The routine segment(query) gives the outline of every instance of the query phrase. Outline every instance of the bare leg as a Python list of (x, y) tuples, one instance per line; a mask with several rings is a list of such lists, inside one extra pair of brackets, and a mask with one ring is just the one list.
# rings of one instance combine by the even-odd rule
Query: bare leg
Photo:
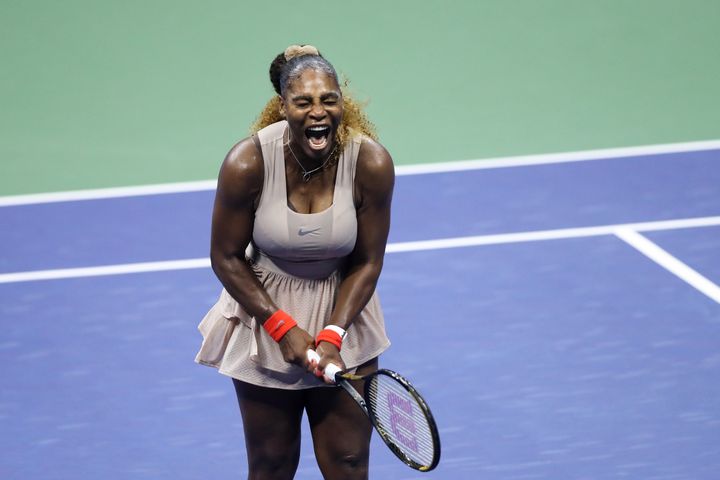
[(301, 423), (305, 393), (301, 391), (285, 390), (260, 387), (233, 379), (243, 420), (246, 447), (248, 458), (249, 480), (289, 480), (293, 478), (299, 462), (300, 450)]
[[(345, 391), (340, 388), (318, 388), (308, 391), (307, 411), (313, 438), (315, 452), (318, 464), (325, 480), (363, 480), (368, 478), (369, 450), (372, 427), (365, 413)], [(377, 370), (378, 363), (375, 359), (358, 368), (358, 374), (365, 374)]]

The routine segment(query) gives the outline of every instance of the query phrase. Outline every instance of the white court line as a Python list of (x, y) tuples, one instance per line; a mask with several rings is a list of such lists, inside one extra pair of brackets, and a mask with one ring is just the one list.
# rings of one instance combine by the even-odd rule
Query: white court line
[(71, 201), (90, 200), (113, 198), (190, 192), (214, 190), (217, 183), (216, 179), (201, 181), (122, 187), (118, 187), (47, 193), (8, 196), (0, 197), (0, 207)]
[(651, 231), (714, 226), (720, 225), (720, 216), (647, 222), (562, 229), (524, 232), (490, 235), (460, 237), (443, 239), (420, 241), (404, 242), (389, 244), (386, 250), (389, 253), (464, 247), (522, 242), (610, 235), (614, 234), (618, 228), (625, 228), (640, 231)]
[[(545, 154), (506, 157), (396, 166), (396, 175), (410, 175), (525, 166), (596, 160), (612, 159), (648, 155), (702, 151), (720, 149), (720, 140), (703, 141), (654, 145)], [(199, 181), (83, 190), (8, 196), (0, 196), (0, 207), (59, 202), (177, 193), (214, 190), (216, 186), (216, 180)]]
[(471, 160), (409, 165), (398, 166), (395, 173), (402, 175), (451, 172), (469, 170), (502, 168), (585, 161), (611, 159), (640, 156), (700, 151), (720, 149), (720, 140), (710, 140), (706, 141), (652, 145), (571, 152), (517, 156)]
[[(389, 243), (386, 249), (386, 253), (394, 253), (512, 243), (610, 235), (614, 235), (619, 231), (625, 230), (642, 231), (653, 231), (716, 226), (720, 226), (720, 216), (683, 219), (563, 229), (523, 232), (504, 234), (460, 237), (422, 241)], [(210, 267), (210, 260), (205, 258), (183, 260), (137, 263), (77, 268), (20, 272), (0, 274), (0, 284), (30, 281), (112, 275)]]
[(631, 229), (627, 228), (618, 228), (615, 233), (621, 239), (664, 268), (713, 300), (720, 304), (720, 287), (684, 263), (679, 260), (663, 249), (642, 235)]
[(135, 263), (87, 267), (32, 271), (0, 274), (0, 283), (14, 283), (30, 281), (78, 278), (138, 273), (204, 268), (211, 267), (209, 258)]

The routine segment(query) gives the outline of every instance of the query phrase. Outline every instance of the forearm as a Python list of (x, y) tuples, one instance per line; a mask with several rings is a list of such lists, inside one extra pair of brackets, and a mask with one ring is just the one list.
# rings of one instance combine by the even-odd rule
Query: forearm
[(308, 367), (307, 351), (314, 346), (313, 338), (304, 330), (298, 327), (293, 319), (283, 312), (277, 312), (285, 316), (279, 319), (285, 321), (285, 325), (278, 321), (277, 315), (268, 322), (269, 318), (278, 311), (278, 309), (244, 258), (234, 255), (224, 256), (211, 254), (211, 264), (216, 275), (230, 295), (240, 304), (245, 311), (263, 325), (269, 334), (278, 344), (285, 361), (304, 368)]
[(263, 287), (245, 259), (235, 255), (225, 255), (214, 253), (210, 255), (213, 270), (220, 281), (229, 294), (237, 301), (248, 314), (256, 318), (260, 323), (264, 323), (278, 308)]
[(367, 304), (375, 291), (376, 286), (382, 267), (382, 263), (368, 263), (352, 267), (342, 281), (339, 287), (336, 303), (330, 319), (330, 324), (337, 325), (347, 330), (355, 318), (360, 314)]

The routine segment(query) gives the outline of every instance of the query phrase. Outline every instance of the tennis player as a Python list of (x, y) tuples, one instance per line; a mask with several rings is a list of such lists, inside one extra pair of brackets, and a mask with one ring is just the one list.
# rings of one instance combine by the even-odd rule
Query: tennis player
[[(367, 479), (371, 427), (364, 413), (342, 389), (328, 387), (321, 379), (323, 370), (329, 362), (363, 375), (378, 369), (378, 356), (390, 346), (375, 288), (381, 272), (389, 228), (394, 172), (391, 156), (376, 139), (374, 128), (357, 102), (342, 91), (335, 69), (313, 46), (292, 45), (273, 60), (269, 76), (277, 95), (269, 101), (253, 128), (253, 135), (232, 147), (220, 169), (212, 221), (211, 259), (213, 270), (224, 287), (219, 299), (199, 325), (204, 340), (196, 361), (213, 366), (233, 380), (243, 420), (250, 479), (292, 479), (299, 463), (302, 414), (307, 412), (317, 462), (325, 479)], [(315, 349), (320, 357), (319, 363), (307, 361), (307, 349)]]

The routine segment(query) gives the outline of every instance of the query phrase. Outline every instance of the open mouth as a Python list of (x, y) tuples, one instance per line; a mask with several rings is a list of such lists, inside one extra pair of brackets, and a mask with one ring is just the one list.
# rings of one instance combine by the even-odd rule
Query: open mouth
[(308, 127), (305, 131), (305, 135), (308, 141), (310, 148), (314, 150), (322, 150), (327, 146), (329, 142), (329, 138), (331, 130), (329, 126), (321, 125), (323, 126), (314, 126)]

